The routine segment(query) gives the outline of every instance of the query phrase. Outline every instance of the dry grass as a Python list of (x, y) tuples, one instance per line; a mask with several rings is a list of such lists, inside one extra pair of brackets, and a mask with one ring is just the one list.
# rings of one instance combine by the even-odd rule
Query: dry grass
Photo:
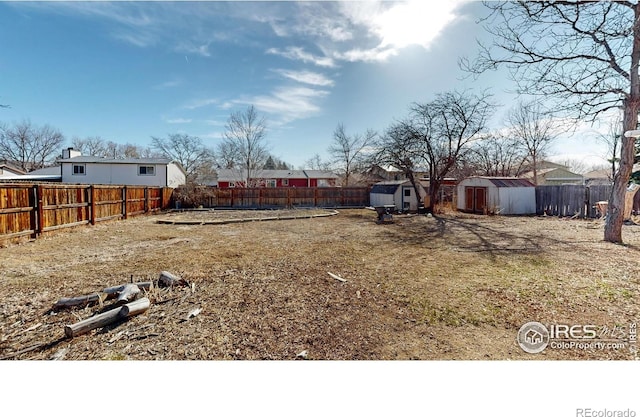
[[(514, 340), (521, 324), (534, 320), (546, 323), (593, 324), (611, 327), (634, 323), (638, 319), (640, 226), (624, 226), (625, 246), (602, 242), (602, 222), (530, 217), (475, 216), (450, 213), (436, 217), (396, 215), (394, 224), (377, 225), (375, 212), (367, 210), (343, 210), (337, 217), (215, 225), (159, 224), (155, 221), (176, 215), (142, 217), (59, 232), (32, 242), (1, 248), (0, 307), (0, 358), (47, 359), (57, 354), (71, 360), (293, 359), (305, 349), (309, 359), (632, 359), (629, 351), (564, 351), (548, 349), (537, 355), (525, 354)], [(60, 298), (86, 294), (129, 281), (155, 279), (162, 269), (172, 272), (195, 284), (195, 294), (186, 289), (154, 290), (151, 309), (130, 320), (70, 340), (64, 338), (63, 326), (98, 312), (100, 306), (52, 313), (49, 308)], [(197, 214), (220, 218), (242, 214), (217, 211)], [(198, 306), (203, 312), (185, 321), (187, 313)], [(344, 284), (328, 276), (329, 271), (347, 279)]]

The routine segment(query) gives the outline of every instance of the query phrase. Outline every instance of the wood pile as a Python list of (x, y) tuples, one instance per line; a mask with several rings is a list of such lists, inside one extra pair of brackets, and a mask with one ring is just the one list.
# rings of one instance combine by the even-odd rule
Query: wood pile
[[(145, 295), (155, 288), (171, 288), (179, 286), (189, 286), (194, 293), (195, 285), (167, 271), (162, 271), (156, 281), (133, 282), (106, 288), (100, 292), (68, 298), (61, 298), (53, 306), (53, 311), (68, 308), (86, 307), (96, 305), (103, 307), (102, 312), (64, 327), (65, 337), (72, 338), (84, 334), (92, 330), (125, 320), (146, 311), (151, 305), (151, 299)], [(114, 300), (111, 304), (105, 305), (106, 300)]]

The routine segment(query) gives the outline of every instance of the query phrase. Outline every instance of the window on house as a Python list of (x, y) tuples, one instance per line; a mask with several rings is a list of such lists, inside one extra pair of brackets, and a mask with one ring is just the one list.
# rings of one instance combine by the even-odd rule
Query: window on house
[(266, 180), (266, 187), (269, 188), (275, 188), (277, 185), (277, 180), (273, 179), (269, 179), (271, 180)]
[(404, 192), (404, 196), (406, 197), (410, 197), (411, 195), (411, 189), (405, 189)]
[(155, 175), (155, 166), (146, 166), (142, 165), (138, 167), (138, 169), (139, 175), (143, 176), (144, 175), (151, 176)]
[(73, 175), (85, 175), (85, 164), (73, 164), (72, 167), (73, 171)]

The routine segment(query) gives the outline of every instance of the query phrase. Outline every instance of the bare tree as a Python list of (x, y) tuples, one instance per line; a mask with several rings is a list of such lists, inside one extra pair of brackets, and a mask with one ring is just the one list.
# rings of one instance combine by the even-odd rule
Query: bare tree
[(535, 102), (524, 102), (520, 101), (515, 107), (511, 108), (507, 116), (507, 121), (509, 124), (509, 134), (516, 141), (515, 145), (525, 152), (529, 167), (533, 174), (533, 184), (538, 185), (538, 172), (539, 162), (546, 156), (549, 146), (556, 137), (558, 124), (543, 111), (539, 103)]
[(30, 121), (26, 120), (11, 127), (0, 126), (0, 159), (11, 161), (16, 164), (25, 171), (32, 171), (44, 167), (48, 163), (53, 161), (60, 152), (65, 137), (56, 129), (48, 125), (45, 125), (40, 127), (32, 125)]
[(75, 136), (72, 140), (72, 144), (73, 148), (79, 152), (84, 155), (97, 156), (105, 156), (107, 152), (105, 141), (99, 136), (94, 136), (82, 139)]
[(259, 116), (254, 106), (249, 106), (246, 110), (232, 113), (227, 122), (223, 140), (218, 149), (219, 154), (222, 155), (222, 161), (225, 165), (239, 170), (239, 174), (245, 186), (249, 187), (257, 185), (255, 181), (256, 172), (262, 169), (269, 155), (265, 141), (266, 139), (266, 122), (264, 117)]
[(152, 137), (152, 147), (164, 157), (177, 161), (185, 170), (187, 182), (195, 183), (199, 180), (206, 180), (210, 178), (213, 171), (214, 161), (214, 156), (212, 150), (203, 145), (202, 140), (198, 137), (178, 133), (174, 134), (169, 134), (166, 138)]
[[(484, 22), (486, 31), (494, 37), (490, 45), (480, 44), (479, 56), (474, 61), (460, 60), (463, 68), (477, 74), (502, 66), (508, 69), (519, 93), (544, 96), (546, 100), (555, 99), (554, 104), (556, 111), (575, 118), (594, 121), (603, 113), (610, 109), (622, 107), (624, 112), (622, 131), (636, 130), (640, 105), (640, 75), (637, 68), (640, 63), (640, 3), (629, 1), (604, 2), (535, 1), (487, 1), (488, 15)], [(604, 240), (621, 243), (626, 189), (632, 170), (634, 158), (634, 138), (621, 138), (620, 163), (615, 175), (613, 190), (610, 197), (604, 232)]]
[(473, 164), (480, 175), (508, 177), (516, 175), (522, 166), (526, 158), (526, 154), (512, 137), (494, 133), (482, 138), (475, 143), (472, 148), (473, 152), (470, 156), (471, 163)]
[(370, 129), (363, 134), (355, 134), (351, 136), (347, 135), (344, 126), (341, 122), (336, 128), (333, 135), (333, 141), (327, 150), (332, 157), (332, 161), (337, 167), (336, 171), (340, 173), (343, 177), (343, 186), (348, 186), (350, 178), (354, 171), (358, 169), (364, 159), (364, 152), (369, 145), (371, 145), (376, 136), (376, 132)]
[(424, 196), (424, 191), (416, 176), (416, 172), (425, 159), (424, 145), (422, 141), (418, 140), (415, 134), (415, 128), (409, 118), (404, 120), (397, 122), (388, 127), (383, 134), (376, 139), (373, 145), (375, 152), (368, 159), (368, 165), (390, 166), (401, 171), (406, 178), (410, 181), (415, 192), (416, 196)]
[(323, 170), (330, 170), (331, 167), (331, 163), (327, 161), (323, 161), (319, 154), (315, 154), (311, 159), (306, 160), (302, 169)]
[(448, 92), (437, 95), (433, 101), (425, 104), (414, 104), (412, 108), (412, 133), (415, 139), (422, 143), (423, 157), (427, 164), (429, 171), (429, 182), (430, 210), (432, 211), (438, 202), (439, 192), (442, 182), (452, 169), (468, 152), (472, 143), (481, 138), (489, 117), (496, 106), (491, 101), (491, 95), (486, 92), (475, 94), (468, 92)]

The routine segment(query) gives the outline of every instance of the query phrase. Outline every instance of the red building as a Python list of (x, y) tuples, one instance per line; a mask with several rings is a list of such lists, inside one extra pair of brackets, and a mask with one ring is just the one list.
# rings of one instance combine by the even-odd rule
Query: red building
[[(337, 176), (333, 173), (329, 171), (311, 170), (255, 170), (249, 179), (249, 187), (265, 187), (270, 188), (293, 187), (333, 187), (337, 186)], [(218, 172), (218, 188), (232, 188), (245, 187), (247, 182), (247, 171), (235, 169), (220, 169)]]

